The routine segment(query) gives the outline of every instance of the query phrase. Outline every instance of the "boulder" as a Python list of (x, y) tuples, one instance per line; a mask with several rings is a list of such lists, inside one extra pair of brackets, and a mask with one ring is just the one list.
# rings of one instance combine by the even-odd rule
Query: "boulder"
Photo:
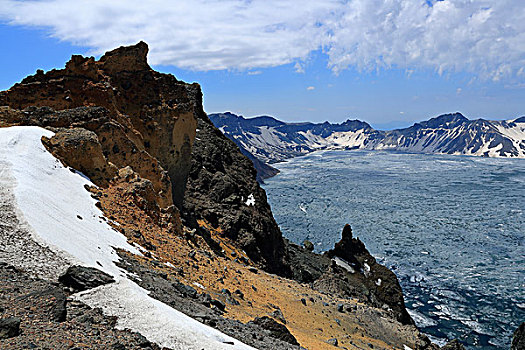
[(251, 324), (256, 325), (270, 332), (270, 335), (274, 338), (276, 338), (291, 344), (294, 345), (300, 345), (295, 338), (290, 332), (287, 327), (279, 323), (273, 319), (264, 315), (263, 317), (258, 317), (248, 323)]
[(0, 319), (0, 339), (6, 339), (18, 336), (20, 333), (20, 329), (21, 319), (17, 317), (10, 317), (8, 318)]
[(95, 268), (91, 267), (87, 267), (75, 265), (68, 268), (66, 272), (59, 277), (59, 282), (66, 286), (71, 288), (77, 292), (86, 290), (110, 283), (115, 281), (112, 276)]
[(113, 177), (117, 174), (117, 170), (116, 166), (109, 162), (107, 160), (103, 153), (102, 147), (95, 132), (82, 128), (72, 128), (70, 129), (61, 129), (52, 138), (43, 137), (42, 142), (52, 154), (66, 165), (81, 172), (88, 177), (95, 183), (105, 187)]

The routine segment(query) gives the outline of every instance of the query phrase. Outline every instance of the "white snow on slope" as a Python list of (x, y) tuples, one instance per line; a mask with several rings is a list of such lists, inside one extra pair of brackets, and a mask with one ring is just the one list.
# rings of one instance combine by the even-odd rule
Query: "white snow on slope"
[(250, 194), (247, 199), (245, 203), (248, 206), (254, 206), (255, 204), (255, 199), (253, 194)]
[(67, 169), (42, 146), (41, 136), (51, 137), (54, 133), (38, 127), (11, 127), (9, 128), (0, 128), (0, 157), (10, 165), (10, 172), (16, 181), (14, 193), (18, 207), (35, 233), (53, 249), (63, 251), (72, 263), (102, 269), (116, 277), (124, 274), (114, 263), (119, 258), (112, 247), (122, 248), (140, 255), (137, 249), (127, 243), (126, 238), (114, 230), (99, 217), (103, 215), (95, 206), (96, 202), (84, 188), (86, 184), (93, 185), (86, 178)]
[[(149, 340), (156, 343), (162, 347), (167, 347), (177, 350), (199, 350), (203, 349), (218, 350), (247, 350), (252, 348), (208, 326), (202, 324), (161, 302), (147, 296), (147, 291), (127, 279), (123, 279), (114, 283), (82, 293), (75, 298), (93, 307), (101, 307), (106, 314), (118, 317), (116, 328), (137, 330)], [(227, 344), (226, 342), (233, 343), (234, 345)]]
[[(196, 321), (182, 313), (148, 296), (148, 292), (129, 280), (124, 272), (114, 264), (118, 257), (113, 247), (123, 248), (136, 254), (140, 254), (136, 248), (128, 244), (125, 237), (113, 229), (99, 217), (103, 215), (95, 206), (95, 201), (83, 187), (87, 184), (92, 185), (88, 179), (67, 169), (44, 148), (41, 142), (41, 136), (51, 137), (54, 133), (38, 127), (11, 127), (0, 129), (0, 163), (5, 165), (0, 171), (0, 185), (12, 187), (18, 210), (32, 228), (36, 238), (46, 243), (50, 249), (63, 255), (72, 264), (96, 267), (114, 276), (117, 282), (81, 293), (74, 297), (93, 307), (100, 307), (106, 314), (118, 317), (117, 327), (139, 332), (152, 341), (171, 348), (192, 350), (209, 349), (253, 349), (239, 341)], [(224, 344), (231, 341), (234, 345)]]
[[(402, 134), (388, 133), (381, 135), (367, 129), (360, 129), (353, 131), (334, 131), (326, 137), (314, 133), (310, 130), (287, 134), (271, 126), (258, 126), (259, 133), (249, 132), (234, 135), (244, 148), (250, 152), (260, 160), (267, 163), (274, 163), (319, 150), (365, 149), (370, 150), (396, 150), (405, 152), (500, 157), (512, 157), (525, 158), (525, 123), (512, 121), (503, 122), (499, 121), (484, 121), (485, 125), (462, 124), (452, 128), (449, 122), (440, 127), (420, 129), (414, 133)], [(503, 147), (502, 138), (506, 144), (511, 143), (515, 149), (508, 152), (501, 152)]]

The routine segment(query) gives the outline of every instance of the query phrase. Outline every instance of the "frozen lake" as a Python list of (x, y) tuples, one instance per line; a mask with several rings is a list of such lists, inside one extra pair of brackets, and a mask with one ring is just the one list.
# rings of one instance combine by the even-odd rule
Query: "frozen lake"
[(319, 252), (329, 249), (339, 240), (344, 223), (350, 223), (355, 236), (359, 237), (378, 260), (393, 270), (400, 279), (404, 291), (406, 304), (416, 323), (435, 341), (445, 338), (457, 338), (471, 348), (486, 349), (508, 349), (513, 331), (525, 318), (525, 160), (439, 155), (411, 154), (377, 151), (327, 151), (314, 153), (275, 165), (282, 173), (266, 181), (265, 188), (276, 219), (285, 237), (297, 243), (310, 239)]

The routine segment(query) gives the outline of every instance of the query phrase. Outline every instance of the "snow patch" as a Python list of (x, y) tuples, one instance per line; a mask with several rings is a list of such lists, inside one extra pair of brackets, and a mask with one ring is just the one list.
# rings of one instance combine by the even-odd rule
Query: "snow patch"
[(113, 247), (127, 250), (135, 254), (141, 254), (137, 249), (128, 243), (125, 237), (99, 218), (103, 213), (95, 206), (96, 202), (85, 189), (84, 185), (93, 185), (87, 178), (67, 168), (45, 149), (41, 142), (41, 136), (52, 137), (54, 133), (39, 127), (17, 127), (0, 128), (0, 158), (10, 164), (10, 170), (16, 181), (14, 192), (16, 202), (25, 219), (39, 237), (53, 250), (58, 250), (66, 254), (70, 263), (99, 268), (98, 262), (104, 266), (105, 271), (115, 277), (124, 276), (124, 272), (114, 264), (119, 258)]
[(41, 142), (41, 136), (52, 137), (54, 133), (39, 127), (18, 127), (0, 128), (0, 164), (6, 164), (0, 171), (0, 185), (9, 185), (14, 188), (14, 195), (18, 211), (25, 219), (35, 234), (34, 239), (44, 241), (52, 251), (65, 256), (70, 264), (77, 264), (98, 268), (113, 276), (117, 282), (76, 294), (71, 297), (82, 301), (91, 307), (100, 307), (105, 314), (118, 317), (117, 327), (138, 332), (163, 347), (192, 350), (203, 349), (253, 349), (245, 344), (201, 323), (170, 307), (150, 297), (146, 291), (130, 280), (126, 272), (115, 265), (118, 258), (115, 248), (124, 249), (132, 253), (140, 255), (140, 250), (129, 244), (124, 236), (115, 230), (105, 221), (97, 219), (104, 214), (95, 206), (96, 202), (85, 189), (84, 185), (93, 185), (88, 179), (66, 168), (44, 148)]
[(364, 267), (363, 274), (366, 276), (364, 277), (369, 277), (370, 275), (371, 268), (368, 263), (365, 262), (363, 265)]
[(254, 206), (255, 204), (255, 199), (253, 194), (250, 194), (247, 199), (245, 203), (248, 206)]
[(350, 266), (350, 264), (344, 260), (338, 257), (334, 257), (332, 260), (339, 266), (345, 269), (350, 273), (352, 274), (355, 273), (355, 269)]
[(168, 347), (176, 350), (225, 349), (243, 350), (254, 349), (237, 340), (201, 323), (159, 301), (148, 296), (148, 291), (125, 278), (115, 283), (99, 287), (93, 290), (75, 295), (74, 298), (94, 307), (99, 307), (103, 309), (105, 314), (118, 317), (116, 328), (121, 329), (128, 329), (137, 330), (149, 340), (156, 343), (162, 347)]

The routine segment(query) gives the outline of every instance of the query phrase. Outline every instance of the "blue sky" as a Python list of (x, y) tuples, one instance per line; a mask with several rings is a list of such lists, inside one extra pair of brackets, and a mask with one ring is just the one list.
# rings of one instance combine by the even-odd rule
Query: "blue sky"
[(216, 1), (168, 2), (157, 0), (144, 4), (136, 0), (110, 2), (49, 0), (24, 2), (0, 0), (0, 39), (2, 43), (0, 89), (5, 89), (38, 69), (62, 68), (72, 54), (99, 55), (108, 49), (145, 40), (150, 46), (149, 62), (157, 70), (174, 74), (179, 79), (199, 82), (203, 88), (205, 109), (208, 113), (230, 111), (247, 117), (266, 114), (288, 121), (323, 121), (340, 122), (349, 118), (364, 120), (379, 128), (401, 127), (443, 113), (460, 111), (469, 118), (512, 119), (525, 114), (525, 9), (520, 0), (480, 1), (476, 4), (463, 0), (427, 1), (395, 0), (304, 1), (299, 9), (294, 1)]

